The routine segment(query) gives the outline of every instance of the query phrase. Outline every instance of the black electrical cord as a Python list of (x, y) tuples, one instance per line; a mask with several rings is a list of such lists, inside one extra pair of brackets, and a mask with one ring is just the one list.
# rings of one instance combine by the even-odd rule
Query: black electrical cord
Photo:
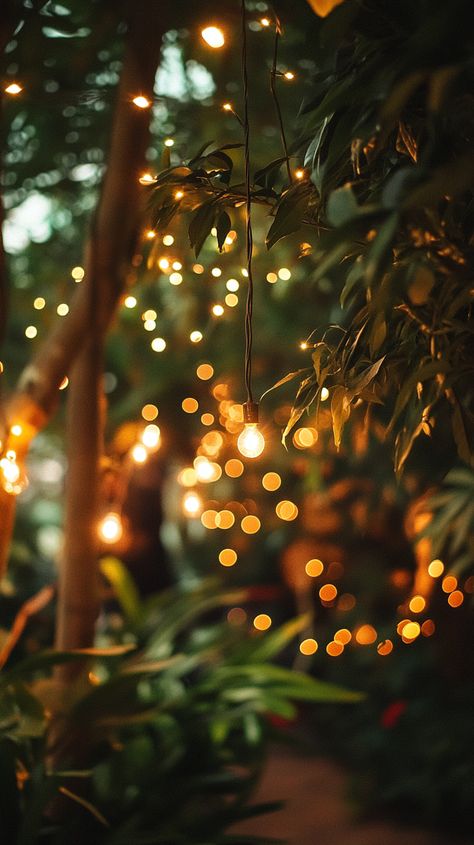
[(253, 237), (251, 218), (251, 194), (250, 171), (250, 136), (248, 106), (247, 40), (247, 24), (245, 0), (241, 0), (242, 46), (241, 62), (244, 106), (243, 118), (246, 206), (246, 260), (248, 279), (248, 284), (245, 317), (245, 355), (244, 374), (248, 405), (253, 405), (252, 383), (252, 355), (253, 333), (252, 323), (253, 311), (253, 276), (252, 271)]

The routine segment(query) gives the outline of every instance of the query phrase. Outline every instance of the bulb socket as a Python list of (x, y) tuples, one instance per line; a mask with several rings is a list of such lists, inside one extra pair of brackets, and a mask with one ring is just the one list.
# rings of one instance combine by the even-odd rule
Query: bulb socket
[(259, 420), (259, 407), (258, 403), (254, 402), (245, 402), (243, 405), (243, 419), (245, 424), (257, 424)]

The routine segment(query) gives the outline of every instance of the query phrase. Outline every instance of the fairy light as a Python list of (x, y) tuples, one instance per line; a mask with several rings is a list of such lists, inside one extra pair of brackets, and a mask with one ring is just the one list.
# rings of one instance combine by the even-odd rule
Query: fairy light
[(20, 94), (24, 90), (22, 86), (17, 82), (12, 82), (3, 89), (5, 93), (11, 96), (16, 96)]
[(316, 653), (318, 649), (318, 644), (316, 640), (312, 638), (307, 638), (300, 643), (299, 647), (300, 653), (306, 656), (310, 656)]
[(278, 281), (278, 277), (277, 274), (273, 272), (269, 272), (266, 276), (267, 283), (274, 284)]
[(155, 181), (155, 177), (149, 172), (144, 172), (139, 178), (139, 180), (140, 184), (145, 185), (149, 185), (154, 183)]
[(295, 79), (295, 75), (294, 72), (290, 71), (288, 71), (283, 74), (284, 78), (288, 81), (292, 81)]
[(56, 311), (59, 316), (66, 316), (69, 312), (69, 306), (65, 303), (60, 303), (57, 307)]
[(443, 573), (445, 568), (443, 562), (439, 559), (435, 559), (430, 562), (428, 569), (428, 573), (432, 578), (436, 578), (440, 577)]
[(197, 367), (196, 372), (197, 377), (201, 380), (207, 381), (207, 380), (211, 379), (214, 374), (214, 369), (211, 364), (203, 363)]
[(220, 304), (215, 304), (212, 308), (212, 314), (217, 317), (223, 316), (224, 312), (224, 307)]
[(287, 268), (283, 267), (278, 270), (278, 276), (281, 280), (286, 281), (288, 281), (291, 277), (291, 271)]
[(160, 429), (157, 425), (153, 424), (148, 424), (145, 428), (141, 436), (141, 440), (145, 447), (150, 450), (155, 450), (159, 447), (160, 443), (161, 435)]
[(33, 303), (33, 307), (37, 310), (41, 310), (45, 307), (46, 303), (46, 300), (42, 297), (36, 297)]
[(155, 320), (145, 320), (144, 323), (143, 328), (144, 326), (145, 331), (153, 331), (156, 329), (156, 325), (157, 325)]
[(325, 401), (328, 399), (329, 395), (329, 391), (326, 387), (322, 387), (321, 389), (320, 396), (321, 401)]
[(166, 342), (163, 338), (159, 337), (153, 339), (151, 343), (151, 348), (156, 352), (163, 352), (166, 347)]
[(162, 238), (162, 242), (164, 246), (169, 246), (173, 245), (175, 239), (174, 238), (171, 234), (167, 234)]
[(254, 626), (257, 630), (262, 631), (268, 630), (272, 624), (272, 618), (267, 614), (263, 613), (259, 614), (254, 618), (253, 623)]
[(139, 109), (147, 109), (151, 107), (152, 103), (150, 99), (143, 95), (137, 95), (132, 99), (132, 103)]
[(133, 309), (137, 304), (137, 300), (135, 296), (129, 295), (130, 296), (126, 296), (124, 302), (124, 306), (129, 309)]
[(257, 421), (253, 422), (247, 422), (238, 438), (237, 443), (238, 450), (244, 457), (251, 458), (256, 458), (261, 455), (265, 447), (265, 439), (262, 433), (257, 426)]
[(183, 198), (184, 196), (184, 192), (181, 190), (177, 190), (174, 195), (176, 200), (179, 200)]
[(191, 342), (196, 343), (200, 342), (201, 341), (203, 337), (202, 333), (198, 330), (195, 330), (190, 333), (190, 338)]
[(169, 278), (169, 282), (171, 285), (178, 286), (182, 283), (183, 279), (182, 274), (178, 272), (174, 272), (170, 274)]
[(201, 275), (204, 271), (204, 266), (198, 263), (194, 263), (192, 268), (193, 272), (198, 275)]
[(220, 551), (219, 556), (219, 562), (222, 566), (226, 567), (230, 567), (234, 565), (237, 561), (237, 554), (234, 549), (229, 548), (225, 548)]
[(222, 275), (222, 271), (221, 268), (217, 267), (213, 267), (211, 270), (211, 274), (213, 277), (218, 278)]
[(156, 236), (156, 232), (152, 229), (148, 230), (147, 231), (145, 234), (146, 239), (151, 240), (153, 240)]
[(222, 105), (222, 109), (227, 112), (233, 112), (233, 108), (231, 103), (229, 102), (227, 102)]
[(59, 387), (60, 392), (61, 391), (67, 388), (68, 384), (69, 384), (69, 380), (67, 376), (65, 376), (62, 381)]
[(142, 464), (146, 462), (148, 455), (146, 447), (142, 443), (138, 443), (133, 446), (131, 453), (131, 457), (134, 462), (138, 464)]
[(194, 413), (198, 410), (199, 406), (198, 402), (195, 398), (191, 397), (186, 397), (181, 404), (182, 410), (186, 413), (190, 414)]
[(170, 263), (168, 259), (164, 257), (161, 257), (158, 261), (158, 265), (160, 269), (164, 272), (169, 269), (170, 265)]
[(74, 280), (77, 283), (81, 282), (83, 279), (85, 275), (85, 269), (81, 266), (77, 266), (73, 267), (71, 271), (71, 276)]
[(19, 424), (15, 424), (11, 426), (10, 431), (11, 435), (18, 437), (23, 433), (23, 429), (21, 425)]
[(225, 464), (224, 469), (227, 476), (231, 478), (238, 478), (243, 474), (244, 470), (244, 464), (238, 459), (229, 459)]
[(251, 515), (247, 515), (242, 519), (241, 524), (241, 528), (244, 533), (248, 534), (252, 534), (256, 533), (260, 530), (261, 524), (260, 520), (257, 516)]
[(202, 511), (203, 503), (201, 497), (194, 491), (188, 491), (183, 498), (182, 503), (183, 510), (186, 515), (190, 517), (198, 517)]
[(11, 449), (6, 452), (4, 457), (0, 459), (0, 483), (6, 493), (13, 495), (19, 495), (28, 485), (28, 479), (18, 463), (16, 452)]
[(229, 307), (233, 308), (237, 306), (239, 301), (239, 299), (237, 295), (233, 293), (228, 293), (225, 297), (225, 304)]
[(206, 27), (201, 30), (201, 38), (205, 41), (207, 45), (213, 49), (219, 49), (223, 47), (225, 43), (225, 37), (223, 32), (221, 28), (215, 25), (211, 25)]
[(226, 287), (228, 291), (234, 293), (239, 290), (240, 284), (236, 279), (230, 278), (226, 283)]
[(299, 168), (295, 170), (294, 174), (296, 178), (296, 179), (300, 180), (304, 179), (305, 173), (305, 172), (303, 169)]
[(279, 474), (275, 472), (266, 472), (262, 478), (262, 485), (266, 491), (276, 491), (281, 485), (281, 478)]
[(392, 652), (393, 648), (393, 644), (390, 639), (386, 639), (377, 645), (377, 650), (378, 654), (382, 656), (386, 656)]
[(143, 406), (141, 413), (143, 419), (147, 421), (147, 422), (151, 422), (157, 418), (159, 413), (158, 408), (156, 405), (150, 403)]
[(108, 512), (100, 522), (98, 528), (98, 533), (103, 542), (110, 544), (118, 542), (121, 538), (123, 534), (123, 526), (120, 514), (116, 512)]
[(170, 138), (166, 138), (164, 141), (164, 146), (168, 148), (170, 148), (175, 145), (173, 144), (175, 143), (174, 139)]
[(25, 336), (29, 339), (33, 339), (37, 336), (38, 332), (38, 328), (33, 325), (30, 325), (26, 327), (25, 332)]
[(270, 25), (271, 21), (266, 17), (264, 17), (260, 19), (260, 23), (262, 27), (268, 28)]
[(172, 262), (172, 269), (176, 271), (180, 271), (181, 270), (183, 265), (182, 264), (180, 261), (176, 260)]

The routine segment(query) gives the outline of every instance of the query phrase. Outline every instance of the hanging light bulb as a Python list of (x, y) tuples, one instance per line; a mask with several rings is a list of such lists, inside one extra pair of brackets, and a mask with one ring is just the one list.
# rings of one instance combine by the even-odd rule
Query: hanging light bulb
[(120, 514), (116, 512), (108, 512), (103, 518), (99, 524), (98, 529), (99, 536), (102, 541), (106, 543), (111, 544), (118, 542), (121, 538), (123, 534), (123, 526)]
[(251, 458), (256, 458), (262, 453), (265, 446), (265, 439), (258, 427), (258, 404), (250, 401), (243, 404), (244, 422), (244, 427), (237, 441), (237, 446), (240, 452), (244, 457)]
[(4, 490), (11, 495), (19, 495), (28, 485), (28, 480), (25, 473), (21, 468), (17, 461), (16, 451), (12, 450), (8, 450), (5, 455), (0, 461), (0, 482)]

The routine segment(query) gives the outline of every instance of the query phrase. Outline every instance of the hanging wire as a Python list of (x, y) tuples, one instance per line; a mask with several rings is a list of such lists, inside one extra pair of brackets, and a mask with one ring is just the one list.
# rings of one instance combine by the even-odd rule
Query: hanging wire
[(280, 21), (275, 13), (275, 31), (273, 61), (270, 76), (270, 87), (279, 125), (281, 141), (285, 157), (288, 179), (291, 186), (293, 180), (291, 171), (289, 154), (281, 109), (276, 88), (276, 78), (278, 74), (277, 68), (278, 66), (278, 53), (279, 39), (282, 31)]
[(252, 355), (253, 333), (252, 325), (253, 309), (253, 276), (252, 271), (253, 237), (251, 218), (250, 154), (250, 137), (248, 107), (248, 83), (247, 60), (247, 25), (245, 0), (241, 0), (242, 48), (241, 61), (244, 107), (243, 119), (244, 139), (245, 179), (246, 203), (246, 261), (248, 277), (248, 283), (245, 318), (245, 356), (244, 373), (247, 396), (247, 403), (253, 403), (252, 384)]

